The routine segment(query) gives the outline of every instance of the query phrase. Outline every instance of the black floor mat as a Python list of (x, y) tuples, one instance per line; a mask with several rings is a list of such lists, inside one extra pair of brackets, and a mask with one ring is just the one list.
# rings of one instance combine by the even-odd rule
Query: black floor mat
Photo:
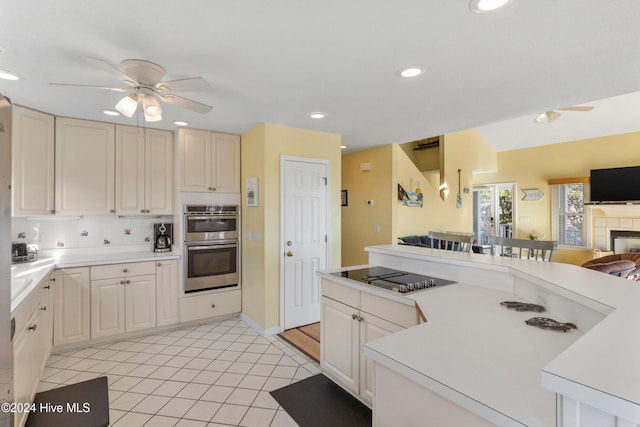
[(302, 427), (323, 427), (327, 426), (338, 427), (342, 426), (349, 427), (372, 427), (372, 415), (371, 410), (322, 374), (319, 374), (271, 392), (274, 398), (293, 419)]
[(34, 411), (30, 412), (25, 427), (105, 427), (109, 425), (109, 410), (108, 383), (106, 375), (94, 379), (53, 389), (48, 391), (37, 393), (34, 400)]

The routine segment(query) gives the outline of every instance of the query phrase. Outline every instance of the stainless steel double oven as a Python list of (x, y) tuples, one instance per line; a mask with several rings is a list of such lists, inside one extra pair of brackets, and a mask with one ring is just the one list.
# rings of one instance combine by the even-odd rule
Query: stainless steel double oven
[(226, 205), (184, 205), (184, 211), (185, 279), (184, 283), (185, 293), (191, 293), (201, 291), (239, 286), (239, 260), (238, 229), (239, 223), (238, 206)]

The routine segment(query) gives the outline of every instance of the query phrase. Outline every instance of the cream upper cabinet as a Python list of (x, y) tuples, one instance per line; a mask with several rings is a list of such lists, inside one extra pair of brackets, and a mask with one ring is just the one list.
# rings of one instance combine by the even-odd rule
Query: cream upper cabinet
[(115, 212), (114, 201), (115, 179), (115, 125), (106, 123), (56, 117), (55, 172), (55, 209), (57, 214), (80, 215), (98, 215), (111, 214)]
[(116, 146), (115, 209), (117, 214), (124, 215), (138, 215), (142, 214), (169, 215), (173, 214), (173, 173), (174, 167), (173, 144), (173, 134), (168, 131), (149, 129), (127, 126), (116, 125), (115, 136)]
[(54, 116), (16, 106), (13, 110), (12, 165), (12, 202), (13, 216), (46, 215), (53, 213), (54, 203)]
[(180, 190), (191, 192), (217, 192), (240, 193), (240, 139), (239, 135), (223, 134), (201, 130), (187, 129), (179, 129), (178, 134), (180, 157)]

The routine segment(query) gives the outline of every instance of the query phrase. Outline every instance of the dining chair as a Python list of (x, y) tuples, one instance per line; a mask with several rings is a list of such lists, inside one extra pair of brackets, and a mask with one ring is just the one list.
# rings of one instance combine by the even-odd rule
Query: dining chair
[(472, 247), (473, 239), (473, 235), (448, 233), (434, 232), (429, 232), (429, 236), (432, 242), (432, 248), (464, 252), (470, 252)]
[[(557, 249), (557, 241), (548, 241), (521, 239), (516, 239), (494, 236), (489, 236), (488, 242), (491, 247), (491, 255), (498, 255), (518, 258), (535, 259), (535, 260), (552, 261), (553, 252)], [(500, 246), (500, 250), (496, 252), (495, 246)]]

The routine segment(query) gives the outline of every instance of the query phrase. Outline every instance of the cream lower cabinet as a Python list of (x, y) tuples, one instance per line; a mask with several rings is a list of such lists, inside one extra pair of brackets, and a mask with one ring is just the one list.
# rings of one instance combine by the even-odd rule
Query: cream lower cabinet
[(81, 267), (79, 268), (68, 268), (56, 270), (55, 275), (54, 298), (54, 319), (53, 346), (59, 346), (84, 341), (90, 339), (90, 267)]
[(155, 264), (151, 262), (142, 262), (91, 267), (91, 338), (93, 339), (145, 329), (156, 327), (156, 287)]
[(180, 322), (187, 322), (232, 314), (241, 312), (241, 290), (237, 290), (216, 292), (199, 295), (187, 296), (180, 298)]
[(373, 363), (361, 353), (362, 345), (368, 342), (399, 331), (419, 323), (418, 313), (414, 307), (355, 290), (323, 279), (322, 284), (321, 321), (321, 368), (330, 378), (367, 404), (371, 406), (373, 397)]
[(157, 262), (156, 267), (156, 312), (157, 326), (164, 326), (178, 323), (179, 319), (179, 291), (178, 268), (178, 260), (168, 260), (166, 261)]
[[(52, 341), (53, 323), (51, 301), (52, 301), (51, 290), (53, 286), (53, 274), (49, 274), (38, 286), (16, 309), (12, 315), (16, 327), (13, 342), (13, 348), (14, 402), (19, 403), (32, 403), (36, 390), (51, 351)], [(25, 424), (28, 412), (16, 412), (13, 425), (21, 427)]]

